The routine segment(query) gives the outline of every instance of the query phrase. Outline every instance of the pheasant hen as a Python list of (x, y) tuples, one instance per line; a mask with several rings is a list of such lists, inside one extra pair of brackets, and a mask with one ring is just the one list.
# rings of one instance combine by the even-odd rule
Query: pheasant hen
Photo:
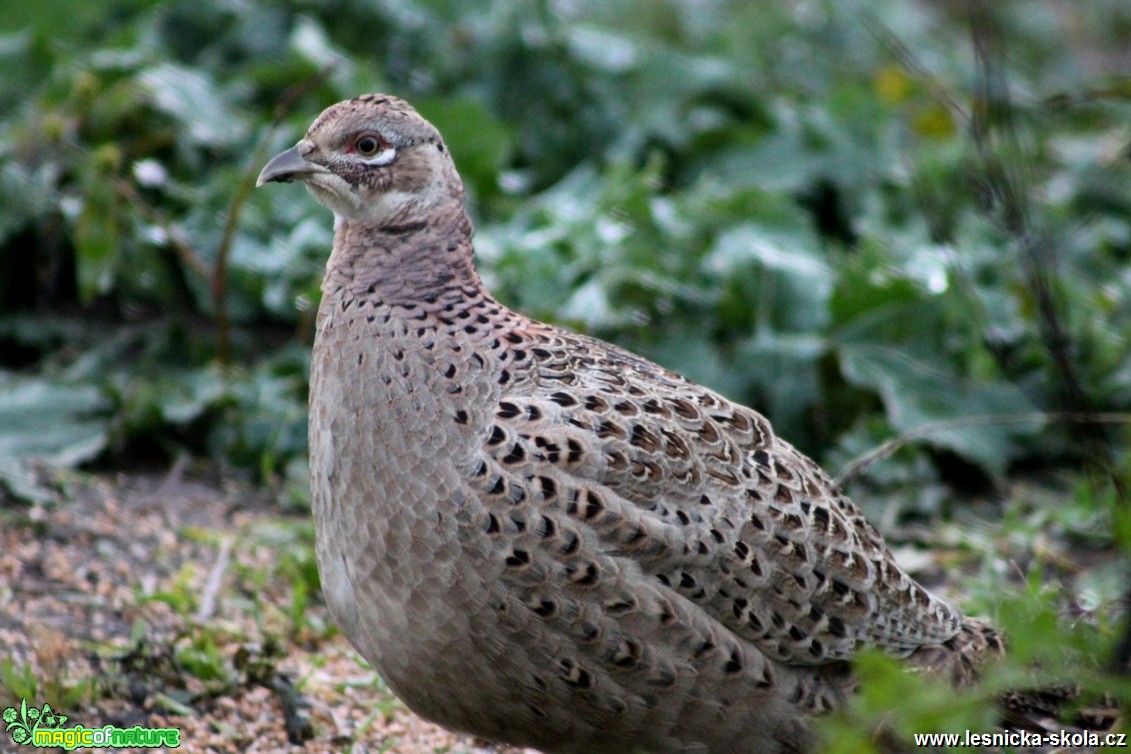
[(310, 447), (317, 558), (327, 605), (346, 636), (411, 710), (446, 727), (547, 752), (774, 752), (806, 750), (811, 744), (807, 721), (852, 692), (848, 662), (860, 647), (876, 647), (961, 683), (1002, 646), (998, 633), (925, 590), (899, 568), (880, 536), (815, 463), (776, 435), (765, 417), (616, 346), (531, 320), (492, 299), (476, 272), (462, 184), (439, 132), (403, 100), (373, 93), (331, 106), (317, 118), (303, 139), (265, 165), (258, 183), (299, 180), (335, 215), (334, 243), (324, 277), (311, 374)]

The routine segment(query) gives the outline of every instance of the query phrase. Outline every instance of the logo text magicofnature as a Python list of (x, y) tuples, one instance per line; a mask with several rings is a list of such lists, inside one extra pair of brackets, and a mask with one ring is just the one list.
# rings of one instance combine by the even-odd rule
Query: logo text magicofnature
[(60, 748), (68, 750), (98, 747), (131, 747), (152, 748), (163, 747), (174, 748), (179, 746), (181, 732), (179, 728), (149, 728), (138, 726), (123, 728), (107, 725), (96, 728), (87, 728), (81, 725), (64, 726), (69, 717), (54, 711), (48, 703), (40, 707), (28, 706), (26, 698), (21, 700), (20, 708), (6, 707), (0, 714), (6, 732), (16, 744), (45, 748)]

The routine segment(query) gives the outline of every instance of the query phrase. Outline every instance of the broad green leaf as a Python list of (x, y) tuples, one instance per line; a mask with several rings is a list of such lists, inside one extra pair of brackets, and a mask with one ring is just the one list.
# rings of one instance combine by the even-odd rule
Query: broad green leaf
[(928, 298), (927, 292), (895, 269), (877, 263), (856, 264), (851, 260), (842, 266), (830, 304), (831, 320), (838, 325), (860, 322), (862, 317), (878, 310), (886, 310), (892, 307), (905, 307)]
[(1001, 382), (971, 382), (958, 375), (943, 361), (928, 357), (915, 357), (896, 347), (882, 344), (848, 343), (839, 348), (840, 365), (845, 376), (853, 384), (875, 390), (882, 398), (890, 423), (897, 431), (905, 433), (930, 429), (922, 438), (929, 444), (948, 449), (1001, 477), (1014, 454), (1013, 438), (1032, 434), (1041, 422), (1034, 416), (1035, 408), (1017, 386)]
[(818, 361), (828, 353), (828, 342), (816, 334), (777, 333), (766, 330), (761, 332), (741, 349), (741, 358), (738, 362), (751, 382), (764, 394), (768, 405), (757, 407), (772, 420), (777, 432), (795, 442), (806, 434), (807, 416), (822, 399)]
[(101, 391), (92, 385), (70, 385), (52, 382), (47, 378), (28, 378), (0, 373), (0, 461), (41, 460), (54, 465), (73, 466), (93, 458), (104, 449), (108, 438), (108, 419), (105, 414), (107, 403)]
[(179, 126), (179, 133), (194, 143), (207, 146), (213, 146), (233, 143), (243, 138), (247, 127), (240, 111), (226, 105), (226, 99), (211, 77), (205, 72), (170, 63), (161, 63), (146, 70), (139, 75), (138, 80), (148, 93), (154, 105), (175, 119)]
[(196, 370), (166, 383), (167, 390), (160, 396), (162, 417), (167, 422), (174, 424), (185, 424), (201, 417), (207, 409), (217, 404), (225, 394), (225, 382), (219, 371), (214, 368)]
[(762, 276), (752, 305), (758, 309), (760, 322), (782, 331), (810, 332), (825, 326), (828, 320), (828, 299), (833, 287), (833, 272), (825, 260), (810, 246), (803, 243), (804, 237), (791, 233), (782, 233), (751, 224), (743, 224), (722, 233), (705, 260), (705, 267), (726, 279), (739, 280), (752, 275), (760, 269), (768, 273)]

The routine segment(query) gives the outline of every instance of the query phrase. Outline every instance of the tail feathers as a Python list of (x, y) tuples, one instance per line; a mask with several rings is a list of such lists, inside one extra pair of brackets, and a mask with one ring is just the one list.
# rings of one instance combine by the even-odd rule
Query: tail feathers
[(1004, 638), (996, 629), (975, 619), (966, 618), (957, 633), (945, 642), (919, 648), (906, 659), (909, 667), (934, 675), (947, 678), (957, 686), (967, 685), (976, 680), (985, 664), (1005, 654)]
[(1114, 729), (1123, 716), (1115, 699), (1106, 696), (1090, 701), (1085, 701), (1080, 686), (1072, 684), (1063, 684), (1037, 689), (1006, 691), (997, 697), (1002, 711), (1004, 728), (1023, 729), (1038, 732), (1054, 732), (1073, 728), (1094, 731), (1108, 731)]
[[(1070, 729), (1111, 731), (1121, 718), (1121, 710), (1112, 698), (1102, 698), (1086, 704), (1078, 685), (1061, 684), (1044, 688), (1007, 691), (996, 696), (1002, 713), (1002, 727), (1009, 729), (1023, 729), (1036, 732), (1052, 732)], [(916, 650), (908, 659), (908, 664), (914, 669), (947, 678), (957, 686), (968, 685), (977, 679), (987, 664), (1004, 655), (1006, 650), (1003, 636), (995, 629), (975, 619), (966, 618), (959, 631), (948, 641)]]

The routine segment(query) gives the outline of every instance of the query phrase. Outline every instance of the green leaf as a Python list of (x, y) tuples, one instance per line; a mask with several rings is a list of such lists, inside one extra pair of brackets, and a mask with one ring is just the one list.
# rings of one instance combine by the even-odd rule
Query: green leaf
[(45, 378), (22, 378), (0, 371), (0, 486), (18, 499), (33, 502), (49, 502), (56, 499), (51, 482), (45, 480), (35, 463), (71, 467), (94, 458), (105, 449), (108, 441), (109, 420), (104, 413), (108, 404), (100, 390), (90, 385), (71, 385), (52, 382)]
[(705, 267), (726, 279), (742, 281), (758, 270), (764, 271), (752, 303), (758, 310), (760, 324), (771, 326), (779, 330), (811, 332), (822, 328), (828, 321), (828, 300), (833, 288), (833, 271), (802, 234), (773, 230), (747, 222), (723, 232), (705, 260)]
[(746, 367), (746, 372), (765, 395), (767, 403), (762, 410), (769, 416), (777, 432), (795, 442), (805, 433), (807, 415), (822, 398), (818, 362), (827, 354), (829, 346), (826, 339), (818, 335), (801, 333), (778, 333), (766, 331), (760, 333), (742, 348), (739, 365)]
[(147, 91), (152, 102), (160, 110), (171, 116), (178, 124), (180, 134), (195, 143), (208, 146), (223, 145), (238, 142), (246, 136), (247, 126), (239, 111), (227, 105), (225, 97), (206, 73), (171, 63), (161, 63), (142, 72), (137, 79)]
[(108, 421), (104, 414), (107, 403), (101, 391), (92, 385), (71, 385), (54, 383), (45, 378), (22, 378), (0, 372), (0, 460), (8, 461), (38, 459), (54, 465), (73, 466), (93, 458), (105, 447), (108, 437)]
[[(931, 445), (948, 449), (999, 476), (1003, 475), (1007, 464), (1014, 455), (1013, 438), (1032, 434), (1041, 422), (1032, 417), (1037, 410), (1017, 386), (1002, 382), (976, 382), (964, 379), (943, 361), (928, 357), (915, 357), (894, 346), (877, 343), (851, 343), (840, 346), (839, 353), (841, 367), (846, 378), (855, 385), (875, 390), (883, 401), (891, 425), (901, 433), (914, 432), (940, 423), (923, 437)], [(957, 426), (964, 421), (970, 422), (965, 426)]]

